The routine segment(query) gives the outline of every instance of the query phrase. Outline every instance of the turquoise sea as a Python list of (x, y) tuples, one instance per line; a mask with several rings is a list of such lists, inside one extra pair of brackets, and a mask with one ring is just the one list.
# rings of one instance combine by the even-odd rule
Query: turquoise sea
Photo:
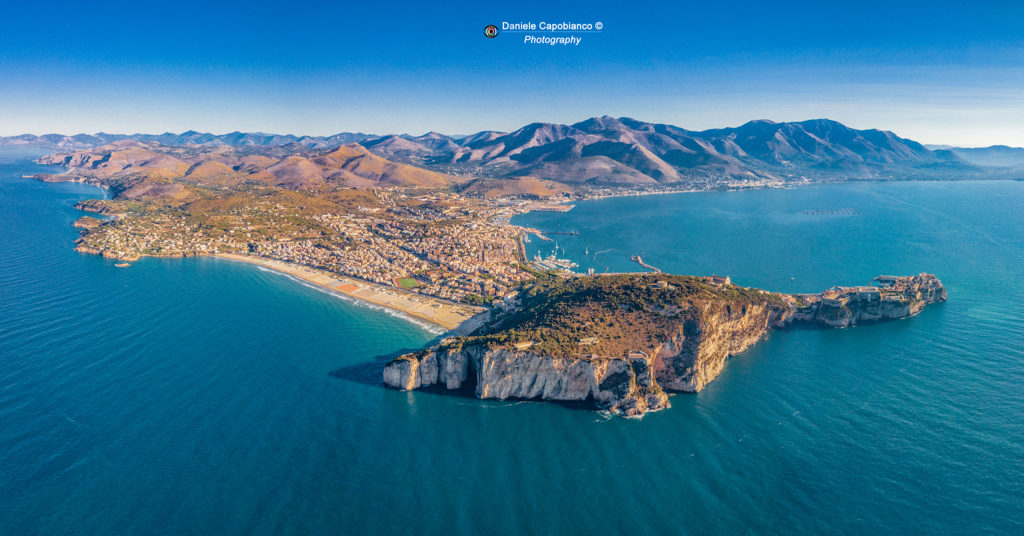
[[(79, 184), (45, 184), (20, 177), (38, 170), (27, 151), (4, 150), (0, 163), (0, 535), (587, 534), (1024, 534), (1024, 182), (861, 183), (783, 190), (653, 196), (587, 201), (568, 213), (531, 213), (513, 221), (548, 231), (577, 230), (577, 236), (557, 235), (560, 253), (597, 272), (634, 270), (633, 253), (668, 272), (729, 275), (738, 283), (785, 291), (817, 291), (835, 284), (861, 284), (876, 274), (936, 273), (946, 285), (950, 299), (911, 319), (841, 330), (782, 330), (729, 362), (724, 373), (699, 394), (672, 396), (672, 408), (634, 421), (549, 403), (483, 401), (428, 392), (402, 393), (381, 387), (379, 356), (421, 345), (438, 335), (402, 318), (327, 294), (254, 266), (212, 259), (145, 259), (124, 270), (105, 260), (73, 252), (75, 203), (103, 192)], [(532, 240), (530, 253), (548, 253), (555, 244)]]

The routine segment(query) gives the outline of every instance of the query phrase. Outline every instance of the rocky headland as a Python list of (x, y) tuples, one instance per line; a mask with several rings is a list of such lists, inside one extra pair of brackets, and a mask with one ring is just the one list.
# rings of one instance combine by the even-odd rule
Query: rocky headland
[(508, 311), (469, 336), (448, 338), (426, 349), (398, 357), (384, 366), (383, 382), (392, 388), (409, 390), (432, 387), (447, 390), (465, 390), (482, 399), (531, 399), (586, 402), (599, 409), (626, 416), (638, 416), (670, 406), (666, 391), (698, 392), (721, 372), (728, 357), (736, 355), (762, 338), (769, 330), (800, 322), (834, 328), (912, 316), (929, 304), (946, 300), (946, 291), (936, 276), (925, 273), (909, 277), (879, 276), (875, 285), (859, 287), (835, 287), (818, 294), (788, 295), (732, 285), (728, 279), (654, 274), (634, 274), (543, 279), (527, 286), (505, 305)]

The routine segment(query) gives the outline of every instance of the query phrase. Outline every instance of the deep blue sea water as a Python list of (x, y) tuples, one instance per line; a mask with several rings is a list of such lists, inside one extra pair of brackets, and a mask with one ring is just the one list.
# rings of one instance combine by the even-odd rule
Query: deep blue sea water
[[(559, 237), (559, 245), (586, 270), (636, 270), (631, 253), (668, 272), (728, 274), (738, 283), (786, 291), (816, 291), (834, 284), (856, 284), (880, 273), (936, 272), (948, 288), (950, 300), (910, 319), (845, 330), (782, 330), (729, 362), (724, 373), (698, 395), (673, 395), (672, 408), (638, 420), (608, 419), (589, 411), (538, 402), (488, 402), (433, 393), (404, 393), (381, 388), (377, 356), (424, 344), (437, 334), (392, 315), (335, 297), (253, 266), (211, 259), (145, 259), (126, 269), (73, 251), (75, 202), (103, 193), (86, 185), (38, 183), (20, 176), (38, 170), (27, 151), (3, 151), (0, 163), (0, 535), (313, 534), (877, 534), (1024, 533), (1024, 182), (866, 183), (788, 190), (670, 195), (591, 201), (566, 214), (532, 213), (514, 221), (550, 231), (576, 229), (581, 235)], [(805, 215), (803, 210), (854, 208), (851, 216)], [(532, 241), (531, 249), (547, 252), (553, 245)]]

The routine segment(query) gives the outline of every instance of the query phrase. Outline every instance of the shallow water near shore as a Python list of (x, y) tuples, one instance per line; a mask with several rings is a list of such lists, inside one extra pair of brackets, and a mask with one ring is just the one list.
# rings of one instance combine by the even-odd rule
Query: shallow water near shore
[[(1024, 527), (1024, 242), (1024, 182), (862, 183), (786, 190), (668, 195), (586, 201), (567, 213), (531, 213), (513, 221), (546, 231), (578, 230), (579, 236), (558, 236), (558, 246), (584, 270), (635, 271), (630, 254), (669, 272), (729, 275), (739, 284), (793, 292), (819, 291), (835, 284), (859, 284), (878, 274), (936, 273), (947, 287), (950, 299), (910, 319), (841, 330), (784, 330), (729, 361), (724, 373), (699, 394), (672, 396), (672, 408), (634, 421), (548, 403), (494, 402), (428, 392), (402, 393), (381, 387), (379, 356), (422, 345), (436, 335), (392, 315), (352, 303), (253, 266), (210, 258), (140, 260), (124, 270), (103, 259), (73, 252), (75, 201), (99, 195), (96, 189), (81, 184), (44, 184), (20, 177), (38, 171), (24, 153), (0, 153), (0, 534), (385, 534), (788, 533), (1022, 533)], [(860, 215), (816, 216), (803, 211), (855, 208)], [(528, 251), (548, 253), (553, 245), (533, 239)]]

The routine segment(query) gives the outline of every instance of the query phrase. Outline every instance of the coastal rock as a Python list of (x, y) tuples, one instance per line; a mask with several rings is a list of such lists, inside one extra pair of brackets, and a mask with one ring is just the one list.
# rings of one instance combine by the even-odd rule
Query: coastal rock
[(880, 283), (879, 287), (870, 286), (862, 287), (834, 287), (818, 295), (810, 297), (809, 304), (795, 311), (795, 320), (817, 323), (832, 327), (848, 327), (864, 323), (903, 318), (916, 315), (928, 304), (946, 301), (947, 293), (939, 280), (932, 274), (923, 273), (916, 276), (905, 277), (879, 276), (874, 279)]
[(72, 225), (77, 228), (83, 229), (83, 232), (94, 229), (98, 227), (103, 223), (102, 220), (88, 216), (83, 216), (75, 221)]
[(420, 371), (421, 360), (413, 357), (409, 354), (388, 363), (383, 372), (383, 380), (385, 384), (396, 389), (407, 390), (412, 390), (424, 386)]

